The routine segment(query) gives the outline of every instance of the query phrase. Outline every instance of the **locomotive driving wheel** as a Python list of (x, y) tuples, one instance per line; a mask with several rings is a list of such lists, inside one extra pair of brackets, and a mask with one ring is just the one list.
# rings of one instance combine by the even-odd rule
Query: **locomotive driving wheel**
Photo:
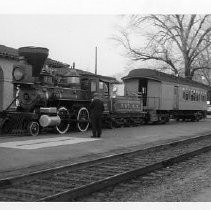
[(69, 128), (70, 125), (68, 120), (69, 118), (69, 111), (64, 107), (60, 107), (57, 112), (57, 114), (60, 118), (61, 120), (60, 124), (56, 126), (56, 130), (59, 132), (57, 133), (64, 134), (69, 130)]
[(30, 121), (27, 126), (27, 130), (29, 134), (33, 136), (37, 136), (38, 135), (40, 130), (39, 127), (39, 123), (35, 121)]
[(87, 130), (89, 126), (89, 114), (88, 110), (84, 107), (83, 107), (79, 109), (77, 117), (77, 127), (79, 130), (79, 131), (83, 132)]

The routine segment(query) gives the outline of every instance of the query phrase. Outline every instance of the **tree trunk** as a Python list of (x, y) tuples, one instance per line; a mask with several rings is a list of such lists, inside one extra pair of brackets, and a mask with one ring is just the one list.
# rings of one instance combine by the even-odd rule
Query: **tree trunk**
[(190, 63), (188, 57), (188, 55), (186, 54), (184, 55), (185, 67), (185, 78), (192, 80), (193, 75), (191, 73)]

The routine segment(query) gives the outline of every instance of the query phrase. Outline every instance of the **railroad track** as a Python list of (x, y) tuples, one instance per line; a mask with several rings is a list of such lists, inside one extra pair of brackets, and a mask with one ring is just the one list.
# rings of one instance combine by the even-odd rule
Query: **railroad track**
[(210, 150), (211, 146), (210, 135), (208, 136), (201, 136), (151, 148), (144, 150), (114, 155), (88, 162), (84, 162), (79, 164), (69, 165), (64, 166), (23, 175), (0, 180), (0, 201), (73, 201), (79, 197), (87, 195), (93, 192), (118, 183), (128, 179), (147, 174), (151, 172), (171, 165), (178, 162)]

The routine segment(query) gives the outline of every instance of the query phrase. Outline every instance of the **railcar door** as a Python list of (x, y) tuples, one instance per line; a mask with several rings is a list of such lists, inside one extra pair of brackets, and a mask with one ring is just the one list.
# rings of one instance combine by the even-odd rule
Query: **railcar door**
[(179, 109), (179, 87), (178, 86), (174, 86), (174, 94), (173, 107), (175, 109)]
[(146, 79), (139, 79), (139, 83), (138, 92), (141, 93), (141, 94), (143, 98), (143, 106), (147, 106), (147, 90), (148, 80)]

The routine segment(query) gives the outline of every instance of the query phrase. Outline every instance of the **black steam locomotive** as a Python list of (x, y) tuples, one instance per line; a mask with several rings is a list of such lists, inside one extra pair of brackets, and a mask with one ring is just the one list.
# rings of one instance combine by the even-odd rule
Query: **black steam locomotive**
[(105, 106), (104, 117), (104, 125), (108, 127), (126, 125), (136, 125), (141, 124), (146, 117), (143, 111), (142, 100), (139, 96), (116, 97), (113, 88), (118, 82), (115, 78), (81, 72), (73, 67), (67, 68), (49, 69), (45, 64), (49, 51), (47, 48), (31, 47), (23, 47), (18, 49), (19, 57), (19, 62), (13, 67), (13, 84), (17, 91), (13, 101), (6, 110), (0, 112), (0, 133), (18, 133), (27, 132), (34, 136), (38, 135), (41, 130), (55, 129), (59, 134), (64, 134), (74, 126), (80, 131), (86, 131), (89, 126), (89, 106), (94, 92), (98, 92), (100, 94)]

